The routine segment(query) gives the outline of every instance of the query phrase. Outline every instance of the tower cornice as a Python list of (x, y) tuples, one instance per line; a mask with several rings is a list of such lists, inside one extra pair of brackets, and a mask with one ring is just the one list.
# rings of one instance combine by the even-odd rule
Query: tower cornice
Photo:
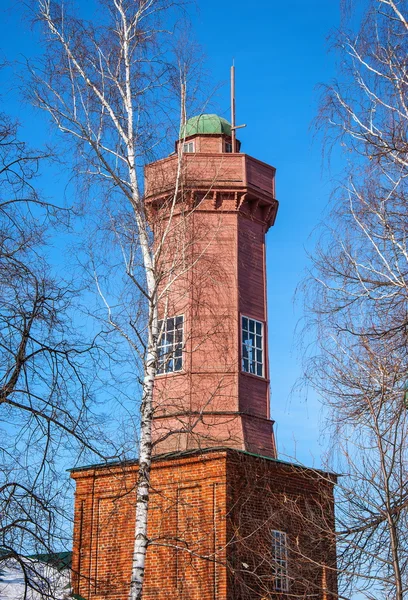
[(249, 155), (242, 153), (186, 153), (181, 156), (175, 154), (145, 166), (145, 201), (151, 210), (160, 208), (161, 204), (174, 194), (177, 178), (179, 200), (184, 205), (189, 204), (197, 210), (241, 211), (248, 216), (264, 223), (267, 229), (274, 224), (278, 208), (278, 202), (275, 197), (275, 168)]

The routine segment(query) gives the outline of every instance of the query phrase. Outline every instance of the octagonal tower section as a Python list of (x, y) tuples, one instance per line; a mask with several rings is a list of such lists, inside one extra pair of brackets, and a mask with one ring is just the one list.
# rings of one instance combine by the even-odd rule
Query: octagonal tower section
[(175, 147), (175, 153), (145, 167), (145, 202), (154, 234), (157, 263), (160, 276), (160, 334), (158, 369), (154, 393), (153, 441), (155, 454), (209, 447), (231, 447), (275, 458), (276, 453), (270, 409), (266, 288), (265, 234), (274, 223), (278, 207), (275, 197), (275, 168), (241, 152), (232, 152), (230, 123), (215, 115), (201, 115), (188, 120)]

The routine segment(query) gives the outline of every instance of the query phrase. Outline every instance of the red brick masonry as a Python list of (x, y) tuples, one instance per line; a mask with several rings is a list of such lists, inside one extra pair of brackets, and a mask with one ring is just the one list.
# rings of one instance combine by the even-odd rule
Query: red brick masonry
[[(267, 231), (274, 223), (278, 207), (275, 195), (275, 168), (245, 154), (224, 152), (225, 135), (195, 135), (190, 138), (195, 144), (195, 153), (175, 154), (145, 166), (145, 201), (155, 239), (161, 241), (166, 234), (166, 242), (160, 253), (160, 268), (174, 280), (166, 292), (158, 313), (166, 311), (168, 316), (184, 315), (184, 341), (182, 370), (168, 375), (162, 374), (156, 378), (154, 392), (153, 438), (155, 454), (183, 451), (197, 448), (226, 446), (273, 457), (276, 453), (272, 421), (270, 417), (269, 374), (267, 355), (267, 327), (265, 237)], [(264, 324), (263, 375), (258, 377), (242, 372), (241, 339), (241, 316), (249, 317)], [(178, 172), (179, 176), (177, 201), (170, 213)]]
[[(152, 491), (149, 518), (149, 546), (143, 599), (224, 600), (262, 600), (287, 597), (326, 599), (336, 592), (333, 493), (334, 475), (232, 449), (211, 449), (158, 457), (154, 462), (151, 479)], [(136, 462), (75, 469), (72, 473), (76, 486), (73, 561), (74, 592), (89, 600), (127, 600), (130, 574), (135, 516), (135, 486), (138, 466)], [(288, 546), (288, 593), (277, 593), (271, 541), (271, 530), (286, 531)]]

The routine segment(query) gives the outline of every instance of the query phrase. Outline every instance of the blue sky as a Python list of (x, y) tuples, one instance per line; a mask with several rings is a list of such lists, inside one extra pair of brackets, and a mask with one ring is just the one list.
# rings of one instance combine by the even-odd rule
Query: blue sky
[[(312, 250), (313, 246), (310, 235), (321, 220), (333, 186), (331, 179), (335, 174), (322, 167), (321, 141), (313, 137), (312, 122), (316, 115), (319, 93), (317, 84), (330, 81), (335, 75), (335, 57), (328, 53), (327, 35), (340, 24), (338, 0), (268, 0), (259, 0), (251, 5), (241, 0), (198, 0), (198, 8), (192, 10), (194, 36), (202, 46), (207, 57), (206, 67), (210, 71), (214, 84), (225, 82), (214, 99), (221, 115), (229, 118), (229, 68), (233, 57), (236, 67), (237, 122), (247, 124), (247, 128), (239, 132), (243, 151), (277, 167), (277, 195), (280, 207), (275, 227), (270, 230), (267, 240), (267, 259), (271, 381), (272, 393), (272, 417), (277, 421), (276, 430), (280, 452), (310, 465), (319, 465), (324, 442), (319, 440), (321, 409), (315, 394), (290, 394), (301, 373), (301, 366), (294, 331), (302, 312), (301, 300), (294, 305), (295, 290), (304, 275), (308, 264), (306, 249)], [(29, 26), (13, 8), (20, 4), (10, 0), (0, 0), (0, 55), (13, 61), (35, 52), (34, 39)], [(21, 117), (25, 137), (34, 145), (47, 127), (44, 115), (39, 115), (26, 107), (22, 112), (12, 68), (1, 74), (1, 100), (4, 111)], [(45, 191), (50, 195), (62, 193), (64, 180), (62, 175), (60, 180), (45, 180)]]
[(327, 36), (339, 26), (340, 14), (337, 0), (291, 0), (287, 2), (262, 0), (255, 3), (207, 0), (200, 3), (200, 9), (194, 20), (196, 34), (208, 58), (207, 65), (216, 80), (227, 82), (218, 94), (220, 108), (224, 110), (223, 116), (229, 117), (229, 67), (234, 56), (236, 67), (236, 88), (237, 122), (247, 124), (247, 128), (239, 131), (243, 151), (277, 167), (277, 195), (280, 205), (277, 222), (267, 235), (267, 260), (270, 364), (272, 399), (271, 415), (276, 421), (276, 433), (280, 452), (306, 463), (318, 465), (325, 441), (319, 442), (322, 418), (320, 405), (314, 393), (291, 394), (292, 389), (301, 374), (300, 355), (294, 330), (302, 314), (302, 298), (294, 305), (295, 291), (306, 271), (308, 263), (306, 250), (312, 251), (313, 243), (310, 236), (323, 217), (333, 184), (330, 179), (336, 176), (336, 163), (331, 164), (331, 173), (323, 167), (321, 141), (313, 136), (312, 120), (316, 117), (319, 95), (318, 84), (328, 82), (335, 77), (335, 56), (328, 52)]

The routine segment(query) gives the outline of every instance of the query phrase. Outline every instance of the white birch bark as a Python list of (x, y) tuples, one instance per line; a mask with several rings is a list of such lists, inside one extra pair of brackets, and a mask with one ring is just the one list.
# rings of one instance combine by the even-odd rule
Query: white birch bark
[[(135, 58), (133, 54), (139, 38), (154, 41), (155, 34), (164, 34), (164, 30), (154, 31), (150, 22), (152, 15), (171, 9), (176, 3), (159, 0), (138, 0), (131, 6), (123, 0), (111, 0), (112, 30), (119, 48), (117, 65), (112, 66), (105, 54), (106, 46), (100, 46), (93, 38), (94, 50), (91, 55), (81, 54), (72, 39), (72, 30), (66, 29), (68, 20), (64, 12), (62, 3), (51, 0), (38, 0), (39, 16), (51, 36), (52, 48), (58, 47), (57, 54), (69, 67), (59, 82), (50, 76), (50, 82), (33, 69), (35, 102), (50, 114), (57, 127), (79, 143), (89, 147), (94, 156), (94, 170), (90, 174), (112, 182), (130, 202), (137, 230), (136, 235), (142, 258), (145, 281), (144, 287), (133, 277), (131, 259), (127, 265), (127, 272), (143, 294), (148, 306), (148, 321), (146, 325), (146, 345), (143, 355), (143, 371), (140, 432), (139, 437), (139, 469), (136, 492), (136, 507), (135, 530), (129, 600), (138, 600), (142, 598), (145, 564), (148, 541), (147, 533), (152, 443), (153, 395), (157, 364), (158, 328), (158, 303), (165, 301), (163, 289), (159, 297), (156, 263), (170, 228), (170, 223), (165, 229), (162, 239), (152, 248), (149, 229), (139, 183), (137, 166), (138, 138), (138, 126), (134, 103), (139, 101), (147, 89), (139, 89), (135, 73)], [(98, 291), (107, 309), (109, 324), (132, 345), (130, 338), (115, 319), (95, 274)], [(179, 159), (174, 189), (173, 201), (168, 210), (171, 221), (178, 193), (181, 170), (181, 153)], [(89, 109), (88, 93), (99, 108), (100, 119)], [(104, 139), (103, 123), (107, 123), (112, 133)], [(167, 294), (175, 277), (169, 276), (164, 290)], [(118, 95), (113, 101), (108, 91), (113, 84)], [(160, 85), (159, 79), (146, 83), (147, 88)], [(183, 121), (185, 109), (183, 105), (182, 109)]]
[(338, 45), (347, 79), (327, 87), (321, 107), (322, 124), (330, 130), (327, 139), (330, 145), (336, 137), (346, 152), (345, 183), (336, 191), (336, 199), (313, 256), (314, 268), (312, 278), (307, 281), (307, 307), (316, 342), (312, 357), (308, 357), (307, 373), (329, 410), (329, 418), (339, 450), (335, 459), (346, 476), (339, 481), (337, 512), (340, 572), (350, 590), (372, 599), (388, 596), (400, 600), (407, 595), (408, 584), (406, 569), (408, 558), (407, 532), (406, 467), (407, 408), (406, 401), (408, 362), (407, 352), (408, 260), (407, 227), (408, 218), (407, 155), (408, 103), (406, 61), (408, 50), (408, 24), (406, 3), (392, 0), (370, 0), (360, 22), (356, 13), (349, 22), (350, 28), (339, 32)]

